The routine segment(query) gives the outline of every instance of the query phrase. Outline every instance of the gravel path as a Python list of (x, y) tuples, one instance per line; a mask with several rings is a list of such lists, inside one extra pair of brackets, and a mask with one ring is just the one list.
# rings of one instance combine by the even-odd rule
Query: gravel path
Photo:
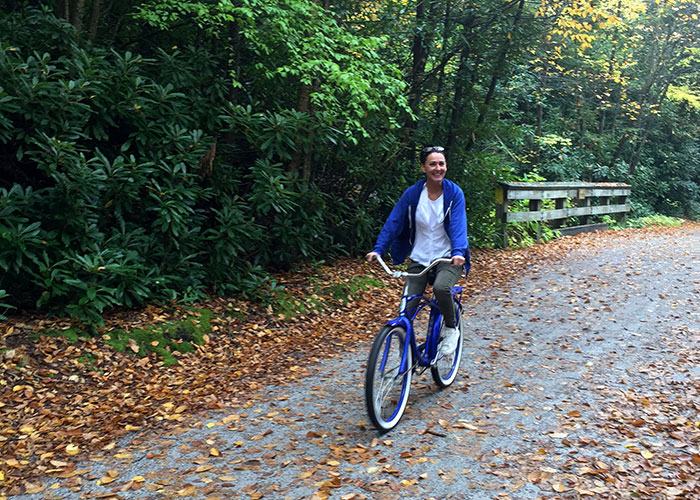
[(700, 498), (700, 360), (698, 355), (700, 344), (700, 230), (678, 230), (648, 234), (629, 232), (611, 237), (609, 245), (592, 253), (575, 252), (562, 261), (532, 269), (508, 286), (474, 297), (466, 306), (467, 337), (460, 374), (453, 387), (439, 392), (428, 375), (414, 379), (406, 413), (396, 430), (382, 436), (372, 429), (365, 414), (363, 395), (364, 364), (370, 345), (359, 345), (355, 352), (321, 362), (292, 384), (268, 389), (257, 403), (216, 415), (177, 435), (154, 438), (138, 434), (99, 460), (80, 465), (79, 473), (56, 482), (42, 493), (22, 498), (132, 498), (411, 499), (444, 498), (468, 499), (607, 498)]

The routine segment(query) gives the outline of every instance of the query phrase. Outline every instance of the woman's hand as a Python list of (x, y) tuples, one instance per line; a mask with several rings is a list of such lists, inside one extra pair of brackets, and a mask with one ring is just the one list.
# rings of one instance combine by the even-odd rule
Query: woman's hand
[(373, 251), (366, 254), (366, 258), (367, 262), (371, 262), (376, 261), (379, 256), (380, 255), (376, 252), (373, 252)]
[(456, 255), (452, 257), (452, 259), (451, 266), (455, 267), (462, 266), (464, 265), (466, 260), (464, 256)]

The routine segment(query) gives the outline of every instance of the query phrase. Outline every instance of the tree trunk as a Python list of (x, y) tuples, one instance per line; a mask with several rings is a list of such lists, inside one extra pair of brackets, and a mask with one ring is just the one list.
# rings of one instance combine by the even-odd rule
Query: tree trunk
[[(460, 61), (455, 82), (454, 95), (450, 117), (447, 132), (447, 137), (445, 147), (446, 148), (447, 160), (456, 146), (460, 119), (464, 116), (463, 101), (468, 82), (469, 68), (469, 59), (471, 55), (470, 44), (465, 44), (460, 54)], [(464, 27), (465, 33), (469, 33), (473, 19), (471, 16)]]
[(609, 165), (612, 167), (620, 157), (624, 148), (629, 140), (630, 136), (626, 131), (622, 136), (618, 142), (618, 144), (610, 160)]
[[(230, 62), (228, 68), (231, 73), (231, 80), (228, 90), (228, 100), (230, 104), (235, 106), (238, 102), (238, 89), (236, 84), (240, 82), (241, 70), (240, 60), (241, 40), (240, 30), (238, 24), (233, 20), (229, 25), (229, 36), (231, 41), (230, 56)], [(223, 134), (224, 143), (230, 146), (236, 142), (236, 138), (234, 132), (230, 130)]]
[[(298, 87), (297, 92), (297, 101), (295, 110), (304, 113), (308, 113), (310, 108), (310, 98), (312, 86), (301, 82)], [(293, 175), (297, 175), (302, 162), (307, 154), (307, 152), (302, 141), (297, 140), (297, 148), (288, 167), (288, 172)]]
[(102, 14), (102, 0), (93, 0), (91, 12), (90, 21), (88, 29), (88, 36), (90, 41), (94, 41), (96, 39), (99, 21)]
[[(404, 115), (404, 124), (402, 140), (408, 161), (415, 161), (415, 149), (414, 144), (417, 127), (415, 116), (419, 116), (419, 108), (424, 88), (425, 69), (434, 33), (432, 30), (423, 30), (422, 27), (427, 25), (429, 19), (433, 18), (436, 13), (437, 3), (430, 0), (418, 0), (416, 7), (416, 29), (413, 36), (412, 49), (412, 66), (409, 81), (408, 105), (411, 112)], [(426, 14), (425, 3), (430, 1), (430, 7)]]
[[(443, 139), (442, 134), (444, 131), (444, 125), (441, 127), (442, 108), (443, 100), (439, 98), (443, 94), (445, 75), (445, 64), (442, 64), (438, 75), (436, 94), (438, 97), (435, 108), (435, 121), (436, 125), (434, 128), (433, 135), (431, 143), (434, 145), (441, 144)], [(451, 4), (449, 0), (445, 4), (445, 14), (443, 30), (443, 38), (442, 45), (444, 51), (447, 48), (449, 43)]]
[(498, 81), (502, 76), (502, 72), (505, 66), (506, 59), (511, 43), (511, 33), (515, 32), (520, 24), (524, 7), (525, 0), (519, 0), (515, 16), (512, 24), (512, 28), (504, 41), (498, 56), (492, 75), (489, 87), (487, 93), (481, 106), (474, 130), (469, 136), (465, 148), (467, 151), (471, 150), (475, 142), (476, 135), (480, 126), (484, 121), (495, 93), (496, 86)]
[(71, 1), (69, 22), (80, 32), (83, 30), (83, 20), (84, 16), (85, 0), (73, 0)]

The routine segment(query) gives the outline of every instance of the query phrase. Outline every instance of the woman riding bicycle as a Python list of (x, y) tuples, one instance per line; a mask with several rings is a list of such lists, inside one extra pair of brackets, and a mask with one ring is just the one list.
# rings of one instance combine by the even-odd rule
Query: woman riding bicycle
[(395, 266), (401, 263), (410, 256), (407, 272), (418, 273), (436, 259), (446, 257), (451, 259), (451, 263), (440, 263), (435, 269), (435, 275), (412, 278), (407, 281), (406, 295), (423, 294), (430, 279), (434, 277), (433, 290), (445, 322), (445, 327), (441, 335), (440, 354), (451, 355), (456, 349), (459, 337), (451, 290), (461, 276), (463, 269), (468, 273), (470, 268), (470, 258), (464, 195), (460, 187), (445, 178), (447, 166), (443, 147), (434, 146), (424, 148), (420, 154), (420, 166), (426, 177), (407, 189), (393, 208), (378, 237), (374, 249), (365, 256), (370, 263), (389, 249)]

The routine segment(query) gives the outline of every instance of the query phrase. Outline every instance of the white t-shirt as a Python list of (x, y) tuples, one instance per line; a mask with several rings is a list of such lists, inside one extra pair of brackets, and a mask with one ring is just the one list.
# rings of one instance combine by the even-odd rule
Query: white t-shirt
[(444, 257), (450, 257), (452, 249), (450, 240), (444, 228), (444, 219), (443, 206), (444, 196), (442, 195), (436, 200), (429, 200), (427, 187), (423, 187), (416, 210), (416, 225), (415, 242), (410, 257), (414, 261), (426, 266), (436, 259)]

